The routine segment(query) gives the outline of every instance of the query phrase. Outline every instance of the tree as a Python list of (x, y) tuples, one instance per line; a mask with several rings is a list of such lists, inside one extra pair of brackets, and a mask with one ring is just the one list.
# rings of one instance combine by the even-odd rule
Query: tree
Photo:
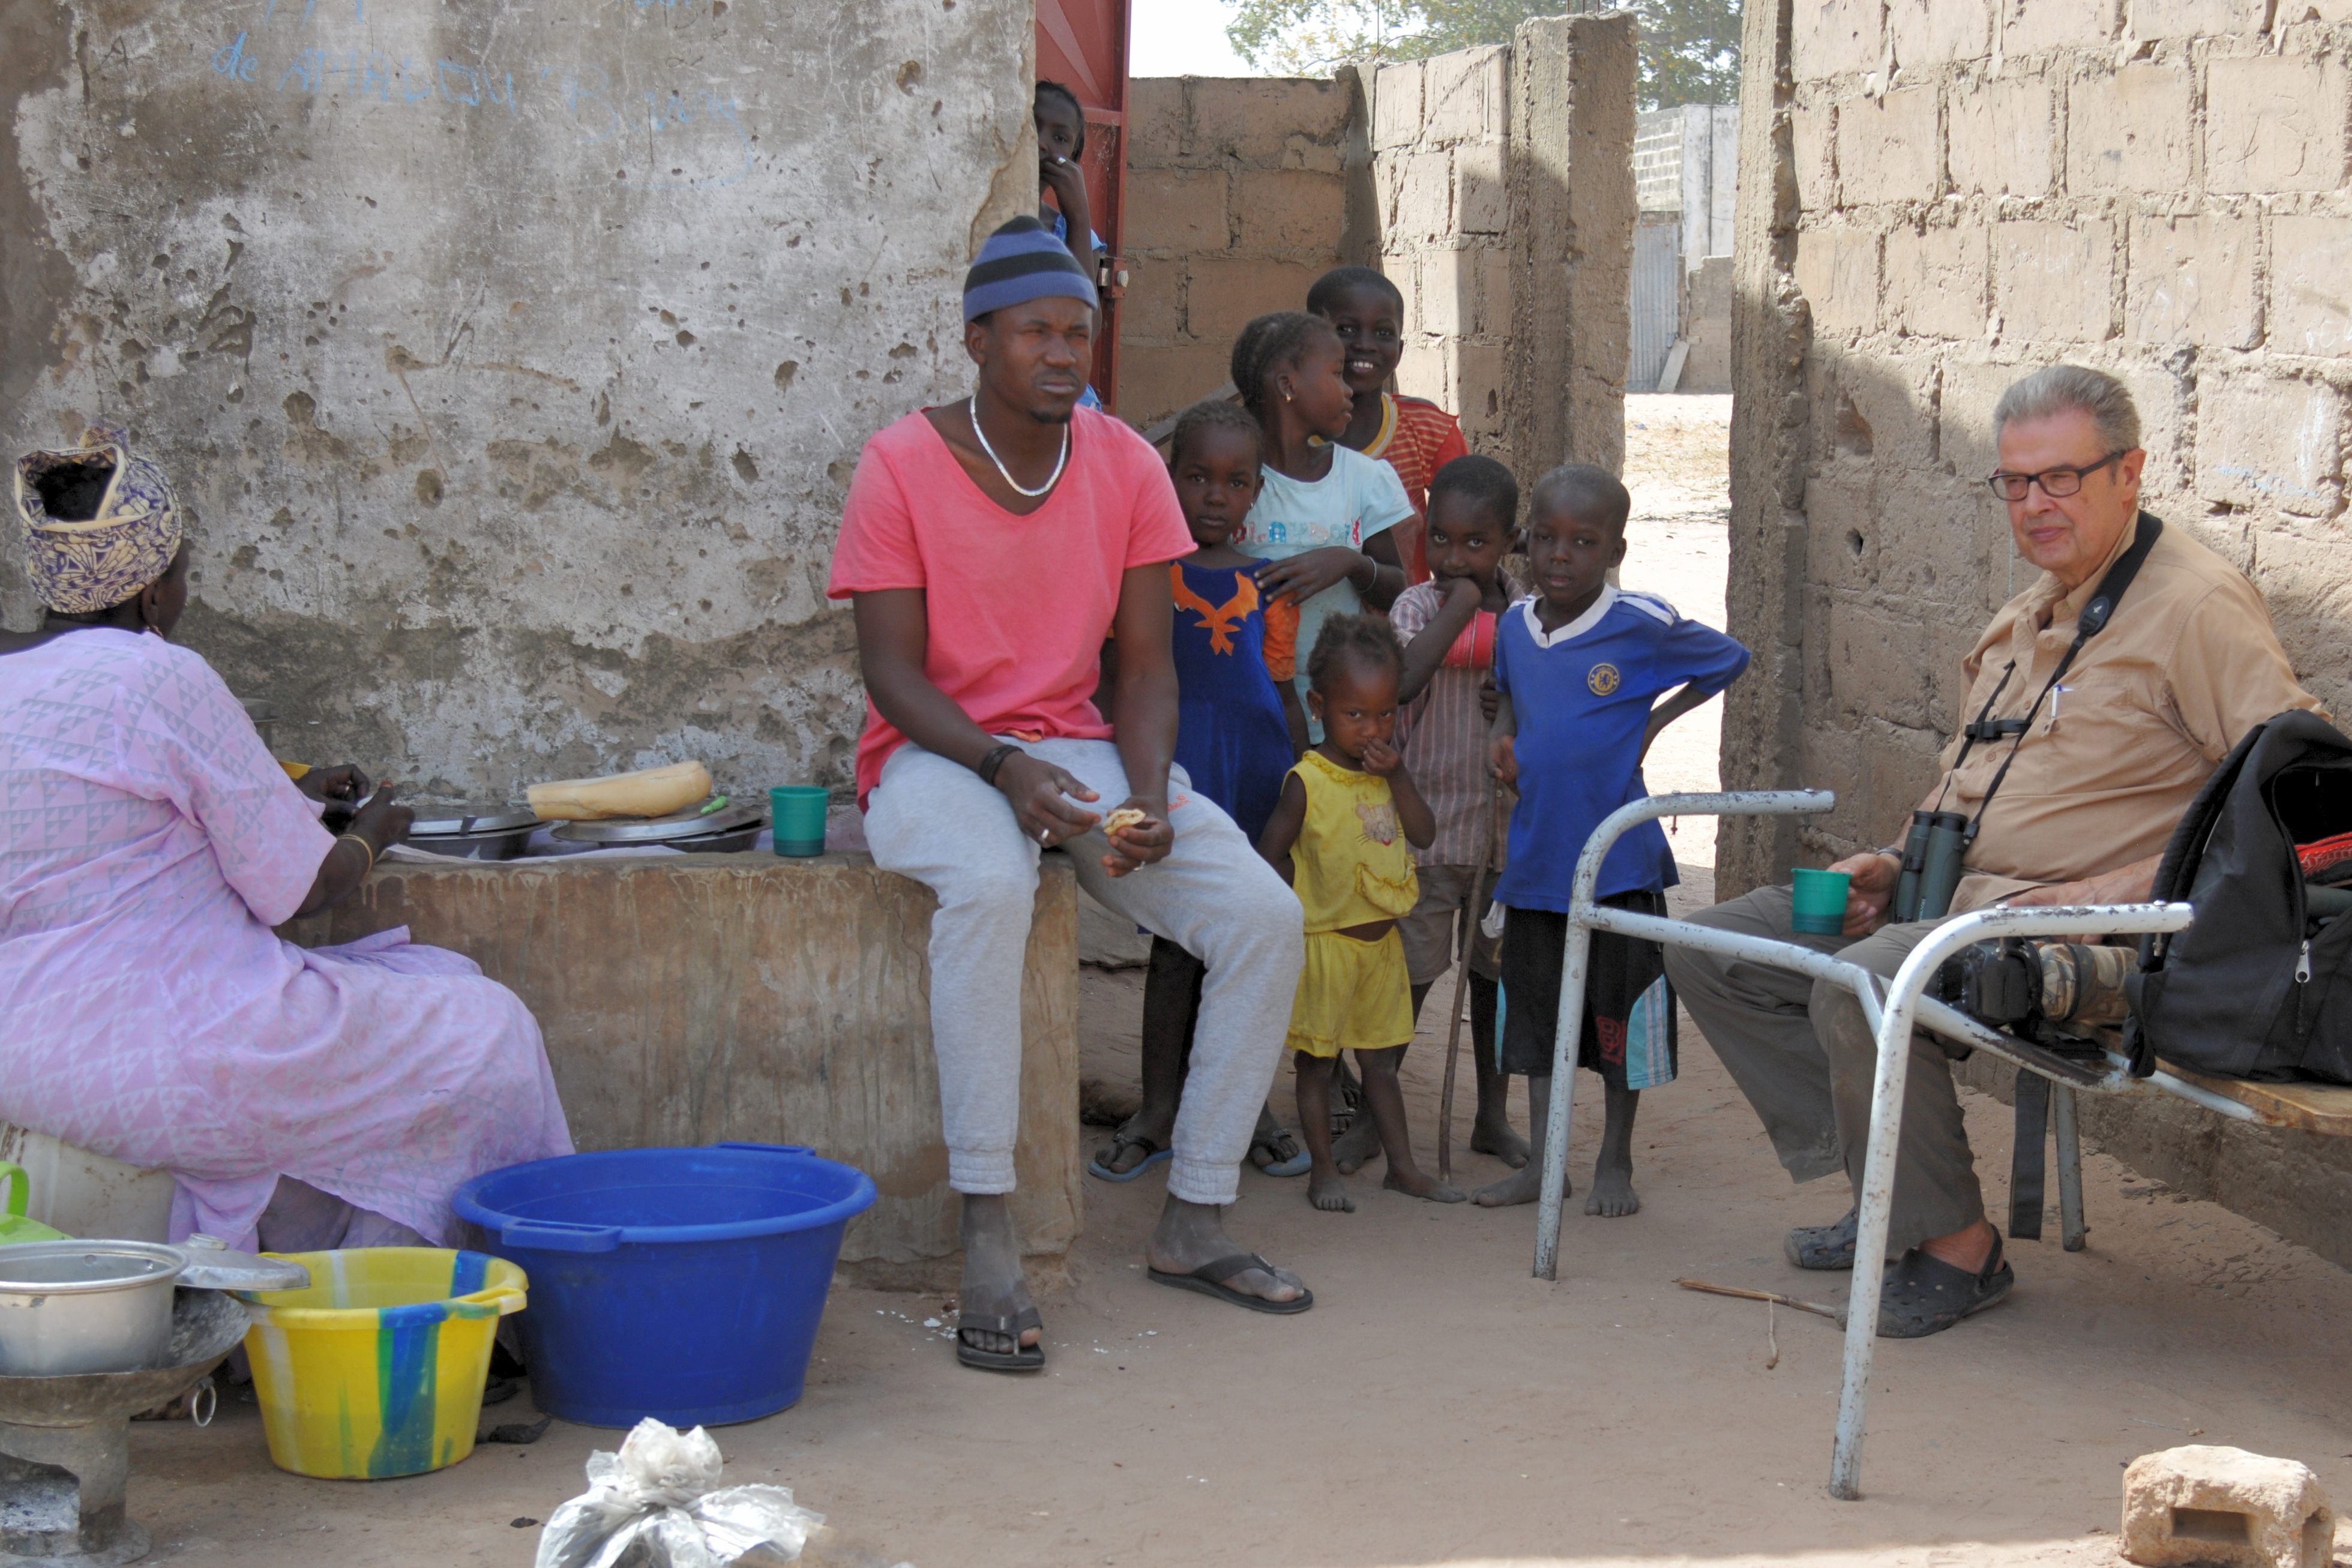
[[(1532, 16), (1557, 14), (1559, 0), (1228, 0), (1235, 11), (1226, 34), (1238, 53), (1254, 66), (1297, 74), (1323, 74), (1342, 64), (1422, 57), (1479, 45), (1507, 43), (1518, 23)], [(1645, 108), (1738, 100), (1739, 73), (1740, 0), (1621, 0), (1636, 16), (1640, 38), (1639, 102)]]

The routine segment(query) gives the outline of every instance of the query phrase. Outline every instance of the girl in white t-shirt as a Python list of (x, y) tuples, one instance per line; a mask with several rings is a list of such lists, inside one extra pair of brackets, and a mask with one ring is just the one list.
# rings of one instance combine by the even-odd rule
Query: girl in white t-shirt
[[(1233, 382), (1264, 432), (1264, 481), (1236, 545), (1268, 562), (1256, 575), (1263, 600), (1289, 599), (1298, 603), (1297, 648), (1310, 650), (1325, 618), (1370, 607), (1385, 611), (1405, 586), (1405, 573), (1390, 528), (1416, 516), (1393, 467), (1338, 444), (1354, 413), (1353, 395), (1342, 374), (1343, 347), (1328, 321), (1303, 312), (1279, 312), (1255, 318), (1242, 330), (1232, 354)], [(1309, 741), (1320, 741), (1320, 729), (1310, 721)], [(1305, 690), (1304, 659), (1296, 683)]]

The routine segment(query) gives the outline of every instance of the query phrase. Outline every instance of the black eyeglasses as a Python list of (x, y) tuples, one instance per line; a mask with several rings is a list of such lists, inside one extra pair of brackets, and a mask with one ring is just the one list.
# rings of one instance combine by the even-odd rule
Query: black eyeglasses
[(2113, 452), (2096, 463), (2082, 469), (2064, 465), (2032, 474), (1996, 472), (1985, 481), (1995, 495), (2007, 503), (2025, 500), (2030, 486), (2038, 483), (2047, 497), (2059, 499), (2079, 493), (2085, 477), (2117, 462), (2129, 449)]

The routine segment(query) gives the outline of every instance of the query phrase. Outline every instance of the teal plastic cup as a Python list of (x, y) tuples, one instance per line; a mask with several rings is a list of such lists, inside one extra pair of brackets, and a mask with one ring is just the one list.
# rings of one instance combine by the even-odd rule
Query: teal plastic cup
[(803, 857), (821, 855), (824, 850), (825, 826), (830, 796), (827, 788), (808, 786), (783, 786), (771, 789), (772, 820), (774, 852), (780, 856)]
[(1850, 873), (1799, 867), (1793, 871), (1792, 928), (1798, 933), (1838, 936), (1843, 929), (1851, 881)]

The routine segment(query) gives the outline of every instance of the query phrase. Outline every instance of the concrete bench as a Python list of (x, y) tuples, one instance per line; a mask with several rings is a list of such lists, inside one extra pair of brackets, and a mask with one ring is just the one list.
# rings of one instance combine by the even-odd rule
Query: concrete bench
[[(414, 941), (463, 953), (520, 995), (538, 1019), (575, 1142), (583, 1150), (742, 1140), (804, 1145), (869, 1172), (881, 1192), (876, 1207), (849, 1228), (841, 1260), (845, 1276), (866, 1284), (928, 1288), (952, 1285), (958, 1249), (929, 1028), (927, 948), (932, 894), (855, 853), (795, 860), (749, 853), (628, 857), (594, 855), (503, 862), (387, 861), (344, 904), (282, 932), (305, 946), (341, 943), (405, 924)], [(1081, 1225), (1076, 880), (1063, 855), (1046, 855), (1022, 985), (1024, 1039), (1016, 1216), (1029, 1256), (1050, 1280)]]

